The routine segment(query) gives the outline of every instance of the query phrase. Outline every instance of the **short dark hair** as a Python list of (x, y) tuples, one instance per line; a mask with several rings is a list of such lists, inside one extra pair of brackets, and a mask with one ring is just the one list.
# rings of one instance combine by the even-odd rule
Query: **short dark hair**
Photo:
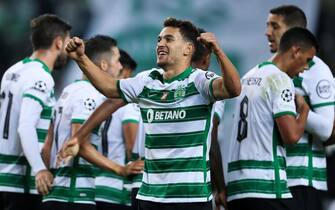
[[(202, 60), (204, 56), (205, 56), (211, 53), (211, 52), (210, 48), (199, 41), (196, 41), (195, 46), (195, 51), (192, 57), (191, 62), (198, 62)], [(206, 32), (204, 29), (200, 28), (198, 28), (199, 35)]]
[(120, 50), (120, 62), (123, 67), (126, 67), (132, 70), (133, 72), (136, 69), (137, 65), (136, 61), (125, 51), (121, 49)]
[(293, 27), (285, 32), (281, 38), (279, 46), (279, 52), (284, 52), (288, 51), (291, 47), (295, 46), (299, 46), (300, 47), (304, 50), (311, 49), (309, 48), (314, 47), (318, 53), (319, 48), (318, 43), (318, 42), (314, 35), (308, 30), (304, 28), (298, 27)]
[(196, 46), (197, 38), (199, 35), (199, 33), (197, 29), (190, 21), (184, 20), (178, 20), (174, 18), (170, 17), (164, 20), (164, 27), (170, 27), (179, 28), (180, 32), (184, 39), (184, 40), (192, 42)]
[(283, 5), (278, 7), (277, 7), (270, 10), (270, 13), (273, 14), (283, 16), (285, 24), (290, 27), (301, 27), (306, 28), (307, 26), (307, 19), (305, 14), (302, 9), (294, 5)]
[(85, 42), (85, 52), (88, 57), (96, 64), (100, 62), (101, 57), (104, 53), (108, 53), (111, 52), (111, 48), (117, 46), (117, 41), (111, 37), (103, 35), (97, 35), (89, 39)]
[(65, 38), (67, 34), (68, 34), (72, 27), (71, 25), (64, 20), (57, 16), (53, 14), (44, 14), (35, 18), (31, 21), (31, 41), (33, 48), (33, 50), (46, 49), (50, 48), (54, 40), (57, 36), (62, 36), (60, 37)]

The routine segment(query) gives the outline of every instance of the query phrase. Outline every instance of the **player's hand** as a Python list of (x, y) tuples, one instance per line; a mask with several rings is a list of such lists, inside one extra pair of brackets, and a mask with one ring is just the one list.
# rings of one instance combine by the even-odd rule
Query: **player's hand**
[(305, 100), (303, 96), (296, 94), (295, 97), (295, 101), (297, 112), (300, 113), (309, 109), (309, 107)]
[(225, 210), (228, 210), (227, 201), (226, 193), (225, 191), (221, 191), (221, 192), (216, 193), (214, 198), (216, 209), (216, 210), (220, 210), (220, 206), (223, 206)]
[(201, 42), (205, 45), (213, 49), (215, 53), (221, 49), (218, 41), (214, 33), (208, 32), (205, 33), (201, 33), (199, 37), (197, 37), (197, 40)]
[(60, 150), (57, 155), (57, 161), (56, 166), (59, 167), (62, 163), (66, 164), (72, 159), (76, 156), (78, 155), (80, 146), (79, 143), (78, 139), (75, 137), (73, 137), (63, 144), (62, 148)]
[(51, 172), (46, 169), (42, 170), (41, 170), (36, 174), (35, 178), (35, 182), (36, 188), (39, 194), (43, 195), (47, 195), (51, 189), (52, 187), (54, 177), (53, 176)]
[(74, 38), (71, 38), (69, 42), (68, 42), (66, 46), (66, 50), (67, 52), (69, 57), (77, 61), (81, 59), (84, 54), (85, 56), (85, 45), (83, 40), (77, 37), (72, 37)]
[(144, 166), (144, 161), (142, 160), (137, 160), (133, 162), (130, 162), (126, 165), (121, 168), (120, 174), (121, 176), (125, 176), (125, 177), (132, 174), (138, 174), (142, 173)]

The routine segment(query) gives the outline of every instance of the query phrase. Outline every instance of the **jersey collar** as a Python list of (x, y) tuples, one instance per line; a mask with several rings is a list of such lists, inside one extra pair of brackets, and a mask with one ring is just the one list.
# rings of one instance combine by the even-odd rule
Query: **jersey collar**
[(164, 83), (172, 83), (174, 81), (179, 80), (179, 81), (184, 79), (188, 77), (192, 72), (193, 68), (190, 66), (187, 68), (186, 68), (183, 72), (176, 76), (170, 79), (164, 79)]
[(48, 73), (51, 74), (51, 72), (49, 68), (42, 60), (38, 59), (39, 58), (32, 59), (28, 57), (24, 58), (22, 61), (24, 64), (34, 61), (38, 62), (42, 64), (42, 68)]

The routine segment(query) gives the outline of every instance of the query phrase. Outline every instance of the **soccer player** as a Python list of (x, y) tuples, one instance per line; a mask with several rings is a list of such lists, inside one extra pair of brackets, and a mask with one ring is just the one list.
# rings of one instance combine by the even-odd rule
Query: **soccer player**
[[(124, 80), (116, 80), (98, 71), (97, 67), (86, 57), (84, 50), (84, 43), (78, 38), (73, 38), (67, 46), (68, 54), (74, 59), (96, 87), (109, 98), (123, 97), (125, 103), (132, 102), (139, 103), (145, 129), (146, 142), (145, 159), (145, 165), (142, 184), (137, 196), (140, 201), (140, 209), (211, 209), (211, 202), (212, 198), (208, 157), (208, 146), (210, 142), (211, 118), (211, 105), (215, 100), (234, 97), (240, 94), (240, 81), (238, 73), (219, 45), (214, 33), (207, 33), (199, 34), (191, 22), (169, 18), (164, 22), (164, 26), (158, 37), (156, 51), (158, 68), (142, 72), (135, 77)], [(211, 72), (194, 69), (190, 66), (197, 39), (209, 45), (220, 62), (221, 73), (226, 76), (220, 77)], [(61, 154), (63, 158), (71, 151), (75, 153), (79, 146), (76, 142), (79, 140), (75, 137), (64, 147)]]
[[(81, 158), (77, 157), (72, 161), (60, 167), (56, 168), (56, 157), (57, 153), (61, 147), (80, 127), (95, 109), (98, 106), (105, 100), (105, 97), (95, 89), (93, 85), (83, 75), (83, 79), (75, 82), (66, 87), (63, 91), (56, 105), (56, 110), (54, 120), (54, 125), (51, 151), (50, 156), (51, 167), (55, 176), (53, 187), (43, 198), (43, 208), (56, 210), (69, 209), (77, 210), (95, 209), (95, 185), (94, 181), (95, 173), (94, 167)], [(113, 78), (117, 77), (122, 66), (119, 61), (120, 56), (116, 41), (112, 38), (107, 36), (98, 35), (88, 40), (85, 46), (85, 51), (87, 55), (102, 71), (106, 72)], [(92, 131), (87, 142), (91, 146), (86, 149), (95, 156), (103, 158), (106, 165), (103, 167), (114, 171), (119, 175), (128, 175), (127, 168), (110, 161), (98, 153), (92, 145), (96, 147), (101, 147), (101, 139), (97, 134), (99, 127), (96, 130)]]
[(66, 22), (57, 16), (49, 14), (45, 14), (35, 18), (31, 22), (31, 41), (33, 49), (32, 55), (22, 60), (15, 64), (6, 71), (1, 82), (0, 137), (0, 191), (5, 192), (5, 209), (12, 210), (23, 210), (21, 209), (33, 210), (40, 209), (41, 197), (37, 192), (35, 188), (34, 177), (40, 178), (40, 184), (46, 188), (51, 187), (53, 177), (44, 164), (40, 154), (40, 150), (45, 138), (48, 129), (55, 100), (54, 93), (54, 81), (51, 75), (53, 69), (61, 68), (65, 64), (67, 56), (65, 49), (66, 44), (69, 39), (69, 33), (71, 26)]
[[(296, 98), (297, 108), (295, 104), (295, 90), (291, 78), (302, 72), (308, 63), (316, 54), (318, 47), (315, 37), (306, 29), (296, 27), (289, 30), (282, 36), (277, 52), (270, 60), (260, 64), (249, 71), (242, 79), (242, 94), (237, 98), (234, 116), (231, 153), (228, 162), (227, 188), (228, 198), (228, 208), (232, 210), (257, 209), (287, 209), (292, 197), (287, 185), (285, 160), (286, 158), (284, 145), (291, 145), (296, 143), (303, 135), (309, 111), (309, 107), (301, 96)], [(296, 118), (296, 109), (299, 114)]]
[[(333, 77), (329, 67), (319, 58), (316, 55), (309, 63), (308, 69), (293, 79), (297, 94), (304, 96), (310, 108), (305, 133), (299, 141), (297, 145), (287, 147), (287, 170), (288, 184), (297, 205), (292, 208), (305, 210), (310, 209), (318, 210), (322, 208), (322, 201), (326, 194), (327, 188), (326, 165), (325, 149), (323, 145), (331, 135), (334, 117), (334, 89), (332, 85)], [(266, 35), (268, 39), (271, 52), (278, 52), (279, 41), (283, 33), (289, 29), (296, 26), (305, 28), (307, 24), (306, 17), (303, 11), (298, 7), (291, 5), (284, 5), (270, 10), (268, 17)]]
[(125, 51), (121, 49), (120, 50), (120, 62), (122, 65), (121, 73), (121, 77), (120, 78), (124, 79), (129, 78), (131, 77), (137, 66), (137, 64), (135, 60)]

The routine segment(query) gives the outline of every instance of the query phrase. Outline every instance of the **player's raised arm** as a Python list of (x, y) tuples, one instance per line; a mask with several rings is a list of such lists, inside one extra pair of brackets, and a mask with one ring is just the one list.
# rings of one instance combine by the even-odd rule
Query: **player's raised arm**
[(108, 73), (100, 70), (98, 66), (97, 66), (86, 56), (85, 51), (85, 45), (83, 40), (77, 37), (73, 37), (69, 42), (66, 47), (67, 52), (69, 57), (76, 61), (78, 65), (83, 72), (97, 89), (103, 94), (107, 97), (112, 98), (116, 98), (120, 96), (117, 90), (117, 80), (108, 75)]
[(222, 78), (214, 80), (213, 85), (213, 93), (215, 98), (219, 99), (230, 98), (235, 97), (239, 95), (241, 91), (241, 87), (240, 78), (238, 73), (235, 67), (231, 62), (224, 52), (221, 48), (218, 41), (216, 37), (213, 33), (208, 32), (206, 33), (201, 33), (199, 38), (197, 39), (207, 45), (211, 46), (213, 52), (216, 56), (219, 63), (222, 75)]

